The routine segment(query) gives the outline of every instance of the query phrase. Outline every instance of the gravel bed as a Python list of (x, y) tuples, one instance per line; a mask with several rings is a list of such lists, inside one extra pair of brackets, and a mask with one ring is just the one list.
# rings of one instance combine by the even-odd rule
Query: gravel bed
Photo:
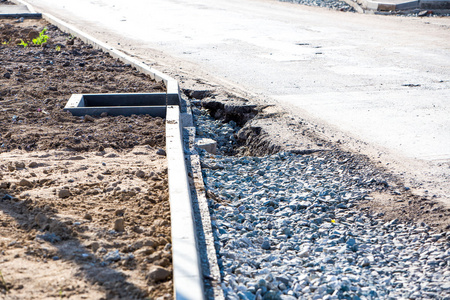
[[(314, 6), (327, 8), (335, 10), (354, 12), (357, 12), (354, 8), (343, 1), (333, 0), (278, 0), (282, 2), (287, 2), (305, 5), (310, 6)], [(397, 11), (383, 12), (375, 12), (378, 14), (392, 15), (396, 15), (408, 17), (435, 17), (450, 16), (450, 14), (432, 10), (420, 9), (416, 9), (412, 10), (407, 10), (403, 11), (401, 10)]]
[(347, 4), (347, 3), (343, 1), (333, 0), (280, 0), (278, 1), (284, 2), (288, 2), (305, 5), (309, 6), (313, 6), (324, 7), (336, 10), (347, 11), (355, 12), (354, 8)]
[[(216, 248), (222, 275), (222, 286), (228, 299), (450, 299), (450, 252), (449, 247), (450, 233), (436, 232), (425, 224), (406, 224), (397, 220), (383, 221), (382, 214), (372, 215), (358, 209), (356, 205), (362, 199), (370, 199), (370, 193), (384, 188), (387, 184), (380, 174), (370, 168), (354, 164), (348, 156), (341, 153), (331, 152), (314, 155), (296, 155), (289, 153), (280, 153), (265, 157), (236, 157), (210, 154), (203, 151), (201, 155), (203, 174), (208, 193), (212, 223), (216, 236)], [(233, 124), (223, 124), (208, 117), (204, 111), (193, 109), (200, 134), (217, 140), (219, 149), (228, 149), (233, 142), (232, 133), (240, 129)]]

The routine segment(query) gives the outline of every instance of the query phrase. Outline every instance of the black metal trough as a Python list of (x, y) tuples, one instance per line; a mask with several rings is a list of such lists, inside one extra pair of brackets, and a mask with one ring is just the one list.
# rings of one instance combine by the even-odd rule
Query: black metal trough
[(103, 113), (113, 116), (121, 115), (128, 116), (135, 114), (147, 114), (154, 117), (166, 118), (166, 109), (167, 93), (124, 93), (122, 94), (73, 94), (63, 109), (70, 112), (75, 116), (94, 115), (100, 115)]

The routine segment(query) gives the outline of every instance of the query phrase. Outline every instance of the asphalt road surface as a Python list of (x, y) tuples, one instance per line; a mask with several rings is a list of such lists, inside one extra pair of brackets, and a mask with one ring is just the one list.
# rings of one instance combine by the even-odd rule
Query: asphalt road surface
[(36, 9), (48, 12), (116, 47), (154, 62), (172, 74), (183, 71), (205, 77), (213, 77), (223, 85), (250, 93), (269, 103), (276, 103), (292, 112), (324, 126), (327, 135), (337, 140), (345, 136), (360, 142), (363, 152), (394, 157), (403, 162), (404, 170), (439, 177), (435, 189), (449, 181), (450, 151), (450, 18), (412, 18), (393, 16), (361, 15), (268, 0), (199, 0), (195, 1), (181, 0), (29, 0)]

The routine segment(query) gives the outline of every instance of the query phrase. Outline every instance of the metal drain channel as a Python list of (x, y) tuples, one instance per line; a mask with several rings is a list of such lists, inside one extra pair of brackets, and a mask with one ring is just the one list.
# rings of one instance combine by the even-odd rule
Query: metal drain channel
[[(150, 114), (160, 114), (166, 118), (166, 149), (168, 165), (169, 197), (171, 214), (174, 297), (178, 300), (198, 300), (205, 299), (203, 280), (195, 231), (194, 216), (191, 200), (185, 158), (184, 154), (182, 124), (192, 124), (192, 114), (179, 112), (182, 102), (177, 81), (169, 76), (149, 67), (85, 33), (47, 13), (41, 13), (45, 20), (57, 26), (60, 30), (74, 35), (86, 43), (91, 45), (95, 48), (100, 49), (125, 63), (130, 64), (142, 73), (147, 74), (157, 82), (163, 81), (166, 87), (166, 93), (140, 94), (82, 94), (72, 95), (65, 109), (76, 115), (95, 114), (105, 112), (109, 114), (136, 113), (140, 110), (146, 110)], [(30, 11), (35, 11), (29, 4), (21, 0), (11, 0), (17, 4), (26, 5)], [(122, 103), (124, 99), (128, 105)]]
[(153, 117), (166, 117), (166, 93), (122, 93), (120, 94), (73, 94), (63, 109), (72, 113), (72, 115), (78, 116), (89, 115), (100, 115), (103, 113), (114, 116), (122, 115), (127, 116), (134, 114), (147, 114)]

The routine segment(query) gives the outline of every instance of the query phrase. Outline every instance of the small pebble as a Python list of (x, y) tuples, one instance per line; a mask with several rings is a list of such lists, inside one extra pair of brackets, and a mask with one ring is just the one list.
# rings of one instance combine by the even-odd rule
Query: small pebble
[(166, 156), (166, 151), (162, 149), (158, 149), (156, 153), (157, 155)]
[(89, 115), (85, 115), (84, 118), (84, 122), (95, 122), (95, 119), (91, 116)]

